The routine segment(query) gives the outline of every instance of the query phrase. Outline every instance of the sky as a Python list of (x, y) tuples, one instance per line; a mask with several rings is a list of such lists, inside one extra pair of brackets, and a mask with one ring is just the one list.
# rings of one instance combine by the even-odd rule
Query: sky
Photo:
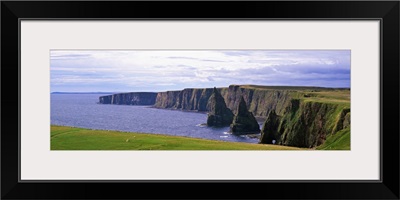
[(156, 92), (171, 90), (180, 90), (186, 88), (196, 88), (227, 87), (232, 84), (242, 84), (284, 86), (307, 86), (330, 87), (350, 87), (350, 50), (265, 50), (167, 50), (163, 51), (157, 50), (127, 50), (123, 51), (111, 50), (93, 50), (87, 51), (79, 50), (51, 50), (50, 55), (50, 84), (51, 92), (137, 92), (141, 91)]

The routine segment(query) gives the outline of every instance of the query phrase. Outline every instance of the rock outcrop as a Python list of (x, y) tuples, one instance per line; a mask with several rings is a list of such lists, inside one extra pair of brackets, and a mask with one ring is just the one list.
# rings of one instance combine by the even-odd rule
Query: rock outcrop
[(133, 92), (129, 93), (121, 93), (110, 95), (104, 96), (100, 96), (99, 99), (99, 103), (102, 104), (107, 104), (128, 105), (154, 105), (156, 100), (157, 93), (149, 92)]
[(243, 97), (241, 97), (237, 110), (232, 123), (230, 126), (230, 129), (232, 133), (246, 134), (251, 134), (258, 133), (260, 132), (260, 128), (258, 123), (256, 119), (251, 112), (249, 112), (247, 108), (246, 103)]
[(207, 121), (207, 125), (210, 126), (229, 126), (231, 123), (233, 119), (233, 115), (232, 111), (228, 108), (227, 107), (224, 99), (216, 88), (214, 87), (212, 94), (209, 98), (207, 105), (210, 111), (209, 110)]
[(263, 125), (262, 130), (262, 134), (260, 138), (260, 143), (267, 144), (273, 144), (273, 141), (277, 141), (277, 137), (278, 139), (280, 136), (280, 134), (278, 132), (280, 122), (280, 118), (275, 112), (275, 110), (272, 110), (268, 115), (266, 120)]
[(340, 116), (336, 124), (335, 129), (336, 132), (346, 128), (350, 125), (350, 109), (348, 108), (341, 110)]
[(323, 144), (328, 136), (337, 132), (350, 126), (350, 112), (349, 105), (326, 102), (311, 101), (307, 101), (299, 99), (292, 99), (289, 105), (281, 116), (277, 116), (275, 112), (271, 112), (268, 116), (262, 128), (260, 143), (271, 144), (272, 140), (276, 140), (276, 144), (291, 146), (312, 148)]

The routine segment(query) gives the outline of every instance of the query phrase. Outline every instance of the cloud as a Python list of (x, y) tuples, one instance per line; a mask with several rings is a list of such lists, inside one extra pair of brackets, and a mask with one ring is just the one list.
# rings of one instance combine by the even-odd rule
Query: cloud
[(227, 61), (220, 60), (208, 59), (204, 59), (189, 57), (184, 57), (174, 56), (170, 56), (172, 57), (168, 57), (166, 58), (172, 59), (176, 59), (183, 60), (181, 59), (185, 60), (185, 59), (189, 60), (193, 60), (205, 62), (225, 62)]
[(249, 51), (243, 50), (245, 51), (241, 50), (243, 51), (223, 51), (223, 55), (224, 54), (228, 56), (246, 56), (253, 55), (251, 54), (255, 51)]
[(83, 89), (94, 88), (98, 91), (108, 91), (112, 90), (119, 91), (153, 91), (176, 90), (191, 87), (220, 87), (235, 84), (282, 85), (303, 85), (329, 87), (350, 87), (350, 51), (346, 50), (330, 51), (309, 51), (301, 50), (291, 51), (287, 50), (283, 51), (253, 50), (233, 51), (219, 50), (209, 51), (103, 51), (51, 51), (50, 68), (51, 72), (51, 91), (58, 91), (65, 89), (77, 91)]
[(78, 59), (82, 59), (89, 58), (92, 56), (89, 54), (82, 54), (66, 53), (60, 53), (56, 51), (51, 51), (50, 58), (50, 59), (55, 60), (63, 60)]
[(199, 59), (200, 61), (209, 62), (225, 62), (227, 61), (218, 60), (204, 59)]
[(177, 56), (171, 56), (166, 58), (173, 59), (185, 59), (194, 60), (198, 60), (198, 58), (187, 57)]

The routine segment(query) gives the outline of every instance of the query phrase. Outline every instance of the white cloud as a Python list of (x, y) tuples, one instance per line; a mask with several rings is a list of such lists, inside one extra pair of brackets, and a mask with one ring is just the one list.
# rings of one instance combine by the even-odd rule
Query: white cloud
[[(335, 80), (331, 75), (339, 72), (350, 78), (350, 51), (217, 51), (156, 51), (152, 50), (134, 51), (108, 51), (104, 50), (94, 51), (63, 51), (53, 50), (51, 54), (51, 81), (52, 91), (61, 91), (65, 85), (70, 89), (75, 87), (78, 91), (80, 86), (97, 84), (97, 91), (102, 91), (102, 88), (113, 89), (121, 88), (128, 90), (140, 90), (139, 86), (146, 85), (146, 90), (152, 90), (152, 84), (155, 90), (162, 90), (159, 86), (173, 87), (179, 89), (196, 86), (202, 87), (225, 86), (232, 84), (253, 84), (274, 85), (282, 83), (281, 79), (285, 79), (286, 83), (303, 84), (297, 80), (304, 79), (303, 83), (309, 84), (310, 77), (319, 77), (320, 81), (315, 81), (316, 86), (346, 86), (342, 79)], [(322, 83), (326, 85), (317, 85)]]

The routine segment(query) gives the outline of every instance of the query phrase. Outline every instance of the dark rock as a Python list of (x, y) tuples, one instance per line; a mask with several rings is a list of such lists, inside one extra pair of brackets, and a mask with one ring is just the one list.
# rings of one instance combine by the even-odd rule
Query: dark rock
[(104, 96), (100, 96), (99, 99), (99, 103), (102, 104), (108, 104), (129, 105), (154, 105), (156, 101), (157, 93), (151, 92), (132, 92), (128, 93), (121, 93), (110, 95)]
[(276, 112), (270, 112), (263, 126), (261, 133), (260, 143), (267, 144), (271, 144), (272, 140), (276, 140), (276, 144), (290, 146), (313, 148), (325, 143), (327, 137), (345, 128), (350, 127), (350, 109), (341, 107), (337, 104), (318, 102), (303, 101), (296, 99), (292, 99), (290, 103), (286, 108), (282, 115), (277, 115)]
[(343, 123), (343, 129), (344, 129), (350, 126), (350, 120), (351, 116), (350, 118), (350, 112), (348, 112), (345, 116)]
[(232, 111), (228, 108), (227, 107), (224, 99), (215, 87), (214, 86), (213, 92), (208, 101), (207, 106), (210, 110), (208, 114), (207, 123), (208, 126), (227, 126), (231, 123), (233, 119), (233, 115)]
[(349, 108), (347, 109), (343, 109), (341, 113), (340, 112), (340, 116), (336, 124), (336, 130), (335, 130), (336, 132), (348, 127), (350, 123), (350, 110)]
[(276, 143), (278, 143), (280, 139), (280, 134), (278, 131), (279, 126), (280, 122), (280, 118), (275, 112), (275, 110), (272, 110), (268, 115), (266, 121), (265, 121), (261, 131), (261, 134), (260, 143), (265, 144), (273, 144), (273, 140), (275, 140)]
[(259, 133), (260, 132), (260, 128), (258, 123), (256, 119), (251, 112), (249, 112), (247, 108), (246, 103), (243, 97), (241, 97), (236, 113), (237, 113), (234, 117), (232, 124), (230, 125), (230, 129), (232, 133), (247, 134)]

